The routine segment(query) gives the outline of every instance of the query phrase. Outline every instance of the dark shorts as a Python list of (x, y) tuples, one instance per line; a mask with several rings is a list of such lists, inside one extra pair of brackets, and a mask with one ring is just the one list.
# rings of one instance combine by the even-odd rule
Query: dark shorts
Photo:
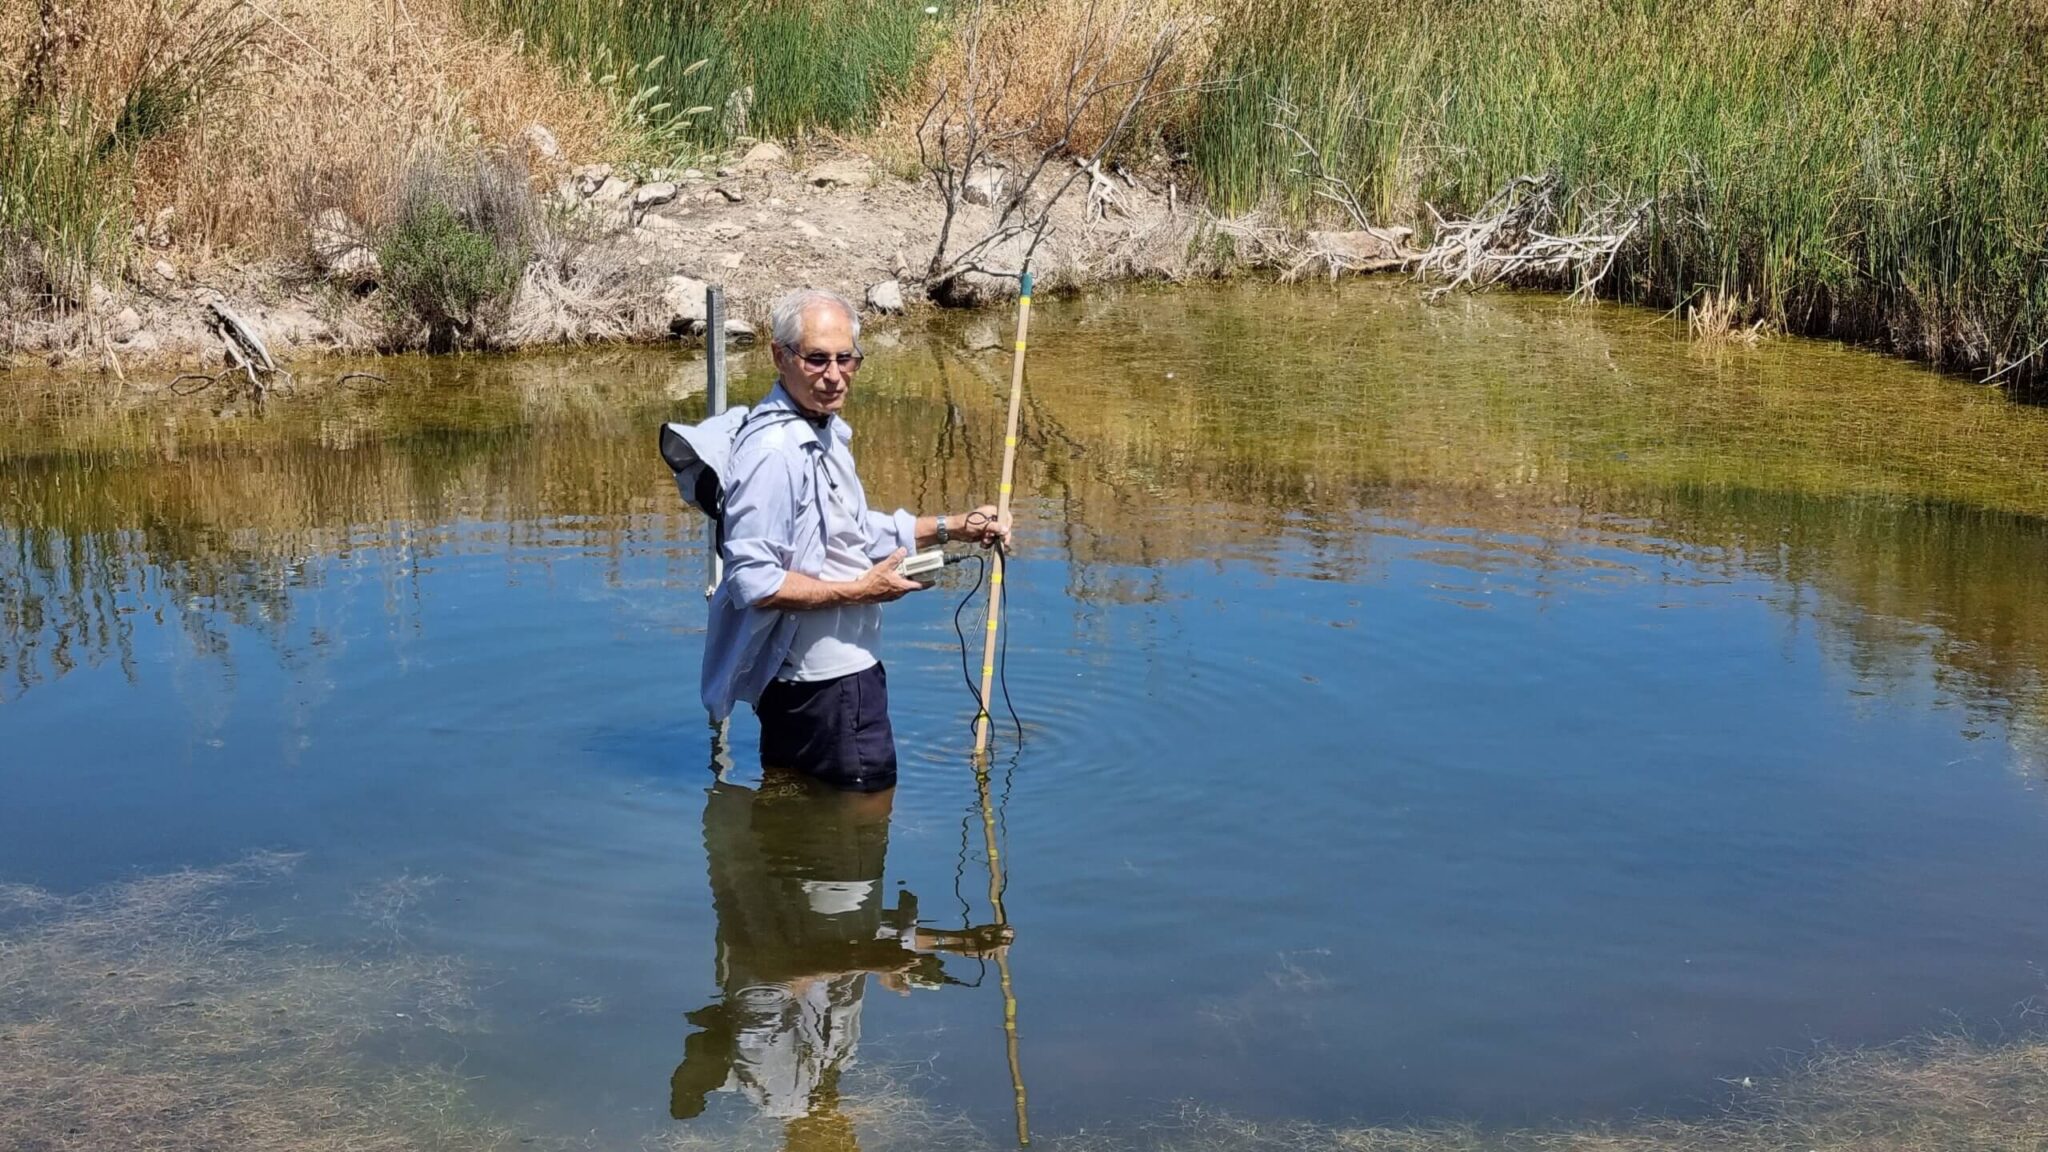
[(839, 788), (870, 793), (895, 786), (897, 774), (897, 758), (889, 716), (885, 668), (879, 663), (863, 671), (831, 680), (806, 682), (772, 681), (755, 707), (761, 726), (761, 758), (764, 766), (791, 769)]

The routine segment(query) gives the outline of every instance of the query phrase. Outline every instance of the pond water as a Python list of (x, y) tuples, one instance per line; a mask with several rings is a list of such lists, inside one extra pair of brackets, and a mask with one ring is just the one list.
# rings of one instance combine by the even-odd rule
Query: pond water
[[(285, 941), (338, 945), (364, 924), (467, 966), (483, 1024), (456, 1037), (421, 1026), (378, 1058), (456, 1065), (479, 1112), (527, 1131), (619, 1144), (830, 1110), (871, 1090), (1005, 1137), (1015, 1121), (1004, 975), (1033, 1135), (1045, 1138), (1202, 1107), (1265, 1120), (1521, 1124), (1702, 1112), (1816, 1044), (1881, 1045), (1933, 1029), (2006, 1025), (2044, 985), (2048, 877), (2048, 413), (1869, 355), (1798, 341), (1702, 353), (1649, 314), (1506, 296), (1424, 306), (1406, 284), (1194, 290), (1046, 302), (1035, 321), (1008, 609), (1007, 685), (1024, 739), (1001, 723), (985, 810), (1002, 847), (1007, 974), (959, 939), (995, 919), (954, 615), (975, 568), (888, 608), (886, 645), (904, 773), (888, 806), (760, 790), (753, 719), (735, 718), (725, 785), (696, 698), (705, 576), (702, 520), (683, 509), (654, 450), (657, 423), (701, 415), (701, 362), (655, 350), (378, 364), (390, 380), (319, 389), (252, 410), (11, 379), (0, 406), (0, 880), (66, 892), (267, 849), (304, 854), (295, 877), (236, 897)], [(994, 490), (1009, 362), (944, 323), (874, 334), (849, 415), (874, 503), (961, 510)], [(765, 356), (739, 358), (736, 400), (766, 389)]]

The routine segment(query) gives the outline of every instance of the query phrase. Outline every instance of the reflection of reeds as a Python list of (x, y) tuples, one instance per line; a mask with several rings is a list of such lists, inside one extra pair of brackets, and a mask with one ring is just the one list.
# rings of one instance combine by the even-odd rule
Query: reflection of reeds
[[(1347, 293), (1148, 294), (1047, 309), (1027, 393), (1019, 482), (1027, 544), (1066, 559), (1070, 594), (1097, 603), (1157, 595), (1160, 566), (1219, 558), (1347, 580), (1368, 569), (1377, 534), (1447, 526), (1538, 539), (1553, 557), (1593, 544), (1650, 554), (1678, 545), (1692, 564), (1829, 594), (1785, 597), (1786, 610), (1818, 614), (1831, 645), (1862, 674), (1882, 678), (1932, 659), (1966, 701), (2005, 713), (2048, 708), (2041, 652), (2048, 652), (2048, 482), (2030, 462), (2048, 457), (2048, 418), (1924, 373), (1792, 340), (1703, 365), (1677, 339), (1644, 336), (1623, 320), (1507, 301), (1427, 311), (1398, 289)], [(660, 352), (390, 364), (391, 388), (276, 404), (262, 420), (220, 420), (163, 405), (55, 403), (0, 428), (0, 472), (11, 486), (0, 655), (12, 679), (120, 656), (136, 596), (168, 616), (257, 628), (281, 640), (297, 588), (322, 578), (318, 557), (514, 546), (538, 561), (569, 548), (616, 568), (630, 550), (664, 554), (678, 588), (700, 580), (700, 520), (683, 511), (646, 438), (657, 422), (692, 410), (702, 368)], [(988, 494), (1001, 456), (1002, 368), (931, 344), (875, 354), (853, 413), (864, 477), (877, 504), (963, 508)], [(748, 401), (766, 387), (758, 360), (740, 371), (734, 396)]]
[(467, 1011), (466, 993), (454, 967), (434, 958), (399, 954), (339, 957), (288, 946), (221, 912), (222, 895), (233, 885), (276, 874), (290, 864), (286, 858), (259, 856), (230, 867), (146, 877), (79, 898), (63, 899), (19, 886), (0, 889), (0, 1110), (0, 1146), (34, 1152), (191, 1152), (229, 1148), (250, 1152), (392, 1152), (430, 1147), (456, 1152), (500, 1146), (503, 1133), (464, 1121), (456, 1079), (433, 1069), (373, 1068), (359, 1056), (362, 1041), (384, 1032), (449, 1022)]

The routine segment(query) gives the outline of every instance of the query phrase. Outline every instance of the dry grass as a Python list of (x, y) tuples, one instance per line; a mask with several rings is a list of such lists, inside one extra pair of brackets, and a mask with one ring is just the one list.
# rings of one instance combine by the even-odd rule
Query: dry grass
[(1696, 345), (1706, 347), (1737, 345), (1753, 348), (1775, 333), (1770, 323), (1753, 300), (1718, 290), (1707, 290), (1688, 310), (1688, 332)]
[(553, 133), (566, 160), (604, 155), (626, 146), (613, 94), (577, 84), (510, 40), (478, 34), (460, 24), (453, 0), (205, 0), (180, 6), (156, 0), (70, 0), (62, 6), (62, 35), (51, 37), (36, 3), (0, 6), (0, 86), (13, 90), (39, 69), (68, 97), (104, 101), (123, 91), (149, 54), (171, 55), (227, 20), (247, 20), (255, 31), (234, 62), (227, 85), (209, 94), (189, 124), (144, 146), (137, 160), (134, 218), (199, 256), (228, 246), (247, 252), (287, 250), (297, 243), (307, 194), (346, 208), (364, 224), (377, 220), (408, 157), (421, 146), (458, 151), (488, 146), (527, 151), (527, 125), (541, 123)]
[[(1016, 145), (1040, 150), (1061, 138), (1070, 78), (1078, 75), (1110, 86), (1133, 83), (1144, 70), (1155, 38), (1171, 24), (1187, 30), (1165, 72), (1157, 80), (1140, 119), (1144, 126), (1179, 123), (1192, 112), (1216, 22), (1203, 0), (1015, 0), (987, 5), (985, 41), (1001, 50), (981, 53), (983, 91), (1001, 90), (1001, 105), (985, 118), (992, 132), (1023, 131)], [(893, 154), (915, 153), (915, 130), (942, 87), (959, 92), (967, 83), (965, 46), (958, 36), (947, 36), (927, 66), (923, 84), (899, 96), (888, 110), (876, 146)], [(1114, 125), (1125, 103), (1113, 92), (1088, 108), (1067, 148), (1075, 155), (1091, 155)], [(1154, 133), (1140, 136), (1120, 148), (1124, 153), (1149, 159), (1161, 142)]]
[(402, 1149), (484, 1149), (507, 1143), (500, 1133), (466, 1120), (453, 1078), (437, 1071), (375, 1071), (358, 1056), (362, 1041), (388, 1029), (450, 1022), (468, 1009), (461, 979), (447, 962), (390, 951), (340, 958), (285, 945), (222, 913), (222, 897), (231, 886), (276, 875), (290, 865), (289, 857), (256, 856), (232, 867), (143, 878), (72, 900), (15, 885), (0, 889), (0, 1146), (18, 1152), (178, 1152), (225, 1149), (241, 1152), (397, 1152)]
[(302, 190), (312, 184), (364, 225), (377, 225), (406, 160), (422, 147), (457, 152), (486, 148), (509, 149), (543, 170), (547, 161), (528, 147), (525, 130), (537, 122), (550, 130), (568, 160), (600, 155), (623, 145), (611, 102), (604, 94), (569, 83), (558, 71), (507, 41), (476, 34), (460, 25), (451, 0), (405, 0), (395, 5), (400, 17), (395, 29), (384, 20), (388, 0), (283, 0), (261, 9), (268, 26), (242, 90), (224, 101), (212, 120), (231, 131), (196, 132), (173, 164), (142, 192), (177, 207), (180, 239), (206, 244), (292, 241), (303, 218)]

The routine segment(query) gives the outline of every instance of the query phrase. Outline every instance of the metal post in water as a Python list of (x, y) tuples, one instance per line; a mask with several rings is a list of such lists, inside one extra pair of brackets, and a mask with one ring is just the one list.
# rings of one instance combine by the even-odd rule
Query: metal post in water
[[(707, 419), (721, 415), (728, 406), (724, 292), (721, 285), (711, 285), (707, 287), (705, 341), (707, 376)], [(707, 601), (714, 595), (723, 578), (723, 560), (719, 545), (719, 527), (715, 521), (707, 525), (708, 579), (705, 593)], [(730, 767), (730, 758), (727, 753), (728, 721), (712, 720), (713, 767), (722, 779), (724, 769)]]
[[(707, 371), (707, 398), (706, 419), (714, 418), (725, 411), (727, 406), (727, 378), (723, 287), (718, 285), (707, 286), (707, 294), (705, 346)], [(705, 594), (707, 599), (714, 595), (723, 575), (723, 562), (718, 543), (718, 527), (715, 522), (707, 525), (708, 581)]]

